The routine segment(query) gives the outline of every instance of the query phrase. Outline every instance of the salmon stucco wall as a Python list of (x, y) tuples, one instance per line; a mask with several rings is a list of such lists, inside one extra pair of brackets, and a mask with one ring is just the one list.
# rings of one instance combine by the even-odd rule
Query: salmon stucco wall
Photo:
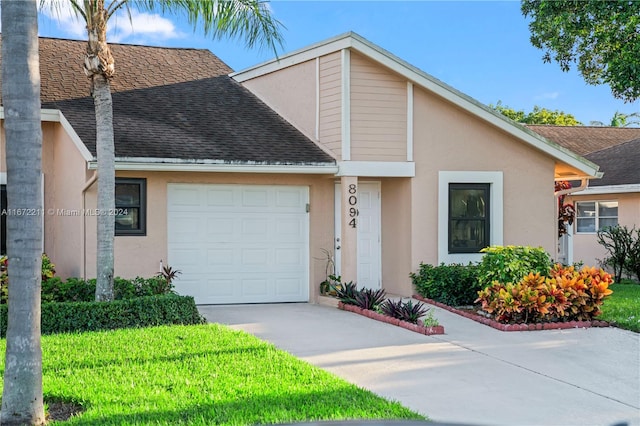
[[(43, 203), (43, 248), (56, 266), (56, 274), (62, 278), (82, 276), (83, 269), (82, 265), (83, 219), (81, 191), (88, 177), (86, 162), (69, 136), (59, 122), (42, 122), (43, 138), (42, 156), (43, 192), (44, 196)], [(0, 140), (0, 172), (5, 173), (6, 169), (5, 157), (5, 140), (3, 131)]]
[(351, 159), (358, 161), (407, 161), (407, 80), (393, 73), (386, 68), (352, 51), (350, 57), (351, 71), (350, 82), (351, 142)]
[(406, 296), (410, 296), (413, 292), (409, 274), (412, 270), (411, 259), (411, 242), (412, 238), (411, 215), (411, 178), (386, 178), (382, 180), (381, 209), (382, 233), (381, 237), (382, 251), (382, 280), (383, 286), (388, 293)]
[(244, 82), (243, 85), (298, 129), (310, 139), (316, 140), (316, 60), (311, 60), (281, 70), (277, 72), (266, 74)]
[[(575, 203), (582, 201), (618, 201), (618, 224), (626, 227), (631, 228), (640, 226), (640, 193), (624, 193), (622, 194), (582, 195), (576, 195), (568, 197), (565, 202)], [(577, 233), (577, 224), (575, 221), (573, 230), (574, 234), (570, 237), (573, 243), (573, 258), (574, 262), (582, 262), (586, 265), (591, 266), (599, 266), (599, 262), (608, 256), (606, 249), (597, 242), (597, 233)]]
[(242, 84), (309, 138), (314, 141), (327, 152), (336, 158), (341, 158), (342, 142), (342, 59), (340, 51), (329, 54), (244, 81)]
[[(138, 276), (152, 276), (158, 272), (160, 259), (166, 264), (172, 261), (168, 258), (167, 235), (167, 184), (173, 183), (226, 184), (287, 185), (309, 186), (310, 208), (310, 298), (314, 302), (319, 292), (319, 283), (325, 279), (325, 261), (321, 250), (333, 248), (333, 208), (334, 186), (332, 177), (312, 175), (248, 174), (226, 173), (129, 172), (118, 172), (116, 177), (147, 178), (147, 236), (116, 236), (115, 241), (115, 275), (127, 278)], [(87, 232), (87, 249), (88, 277), (95, 276), (96, 243), (95, 232)], [(95, 206), (96, 194), (94, 185), (87, 194), (87, 205)], [(95, 229), (95, 218), (88, 218), (88, 229)]]
[(59, 123), (43, 123), (43, 159), (45, 215), (45, 251), (56, 265), (56, 273), (62, 277), (81, 277), (83, 273), (82, 254), (83, 250), (84, 216), (82, 201), (82, 190), (90, 176), (86, 166), (86, 162), (69, 136)]
[(412, 270), (416, 270), (420, 262), (438, 264), (438, 233), (447, 233), (447, 229), (438, 229), (438, 188), (439, 171), (501, 171), (503, 178), (503, 244), (541, 246), (551, 254), (555, 256), (555, 208), (553, 192), (554, 176), (554, 159), (540, 152), (467, 112), (436, 96), (416, 88), (414, 95), (414, 156), (416, 164), (416, 176), (412, 182), (412, 261)]

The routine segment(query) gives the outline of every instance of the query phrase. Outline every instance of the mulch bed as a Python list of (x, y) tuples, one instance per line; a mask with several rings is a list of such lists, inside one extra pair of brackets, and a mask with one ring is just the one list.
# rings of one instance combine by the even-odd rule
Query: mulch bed
[(472, 311), (458, 309), (430, 299), (428, 299), (416, 294), (412, 296), (413, 298), (467, 318), (491, 327), (501, 331), (523, 331), (546, 330), (551, 330), (577, 328), (604, 327), (608, 327), (611, 325), (605, 321), (596, 320), (592, 321), (578, 321), (547, 323), (517, 324), (504, 324), (490, 318), (484, 317)]
[(349, 305), (339, 302), (337, 308), (347, 311), (359, 314), (372, 319), (394, 325), (404, 328), (411, 331), (426, 335), (439, 335), (444, 334), (444, 327), (440, 325), (438, 326), (423, 326), (420, 320), (418, 325), (387, 316), (371, 310), (367, 310), (353, 305)]

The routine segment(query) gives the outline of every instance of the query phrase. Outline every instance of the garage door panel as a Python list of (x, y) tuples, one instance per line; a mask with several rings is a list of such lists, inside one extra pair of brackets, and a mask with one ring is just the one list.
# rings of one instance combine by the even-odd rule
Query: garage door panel
[[(178, 293), (193, 295), (199, 304), (222, 303), (250, 303), (308, 301), (309, 283), (308, 214), (305, 209), (308, 198), (308, 187), (241, 185), (213, 185), (169, 184), (168, 189), (168, 220), (169, 262), (175, 268), (182, 270), (182, 275), (175, 281)], [(198, 194), (200, 203), (195, 202), (194, 194)]]
[(178, 210), (184, 210), (186, 209), (191, 210), (192, 207), (196, 207), (202, 205), (202, 192), (196, 187), (189, 187), (185, 186), (180, 188), (176, 187), (172, 194), (172, 208)]
[(263, 278), (248, 278), (240, 280), (241, 296), (257, 297), (255, 296), (265, 297), (265, 298), (269, 296), (268, 285), (268, 281)]
[(301, 283), (299, 279), (293, 278), (282, 278), (275, 281), (275, 290), (277, 295), (284, 296), (299, 296), (300, 294)]
[(306, 204), (301, 198), (301, 195), (299, 191), (291, 190), (287, 190), (281, 189), (275, 191), (276, 200), (275, 205), (276, 208), (286, 208), (300, 206)]
[(209, 188), (204, 191), (206, 194), (207, 206), (226, 207), (231, 207), (235, 205), (236, 196), (234, 192), (231, 188), (227, 188), (213, 189)]
[(269, 220), (265, 219), (257, 218), (244, 218), (240, 219), (241, 225), (241, 231), (244, 237), (251, 237), (251, 241), (267, 241), (269, 233)]
[(266, 209), (270, 205), (269, 201), (270, 197), (269, 190), (265, 188), (254, 188), (242, 191), (242, 207), (261, 207)]

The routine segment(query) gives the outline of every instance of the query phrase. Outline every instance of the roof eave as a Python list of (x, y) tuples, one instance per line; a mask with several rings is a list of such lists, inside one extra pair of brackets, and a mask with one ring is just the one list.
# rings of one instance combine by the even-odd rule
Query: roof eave
[[(115, 163), (115, 170), (138, 171), (190, 172), (216, 172), (249, 173), (300, 174), (337, 174), (338, 166), (334, 163), (280, 164), (272, 164), (253, 162), (227, 162), (215, 160), (162, 158), (132, 157), (118, 157)], [(97, 169), (97, 161), (88, 161), (88, 169)]]

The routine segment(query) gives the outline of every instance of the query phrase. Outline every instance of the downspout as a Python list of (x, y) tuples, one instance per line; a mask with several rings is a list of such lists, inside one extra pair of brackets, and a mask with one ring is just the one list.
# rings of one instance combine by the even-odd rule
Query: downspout
[[(559, 210), (559, 197), (581, 191), (587, 187), (589, 179), (582, 177), (580, 186), (566, 189), (554, 192), (555, 201), (556, 220), (554, 221), (555, 235), (557, 237), (559, 230), (558, 224)], [(558, 244), (560, 243), (556, 243), (556, 262), (558, 259)]]
[(82, 277), (85, 282), (87, 278), (86, 273), (86, 221), (86, 192), (98, 179), (97, 169), (86, 183), (82, 190), (82, 211), (81, 209), (82, 217), (81, 225), (82, 227)]

